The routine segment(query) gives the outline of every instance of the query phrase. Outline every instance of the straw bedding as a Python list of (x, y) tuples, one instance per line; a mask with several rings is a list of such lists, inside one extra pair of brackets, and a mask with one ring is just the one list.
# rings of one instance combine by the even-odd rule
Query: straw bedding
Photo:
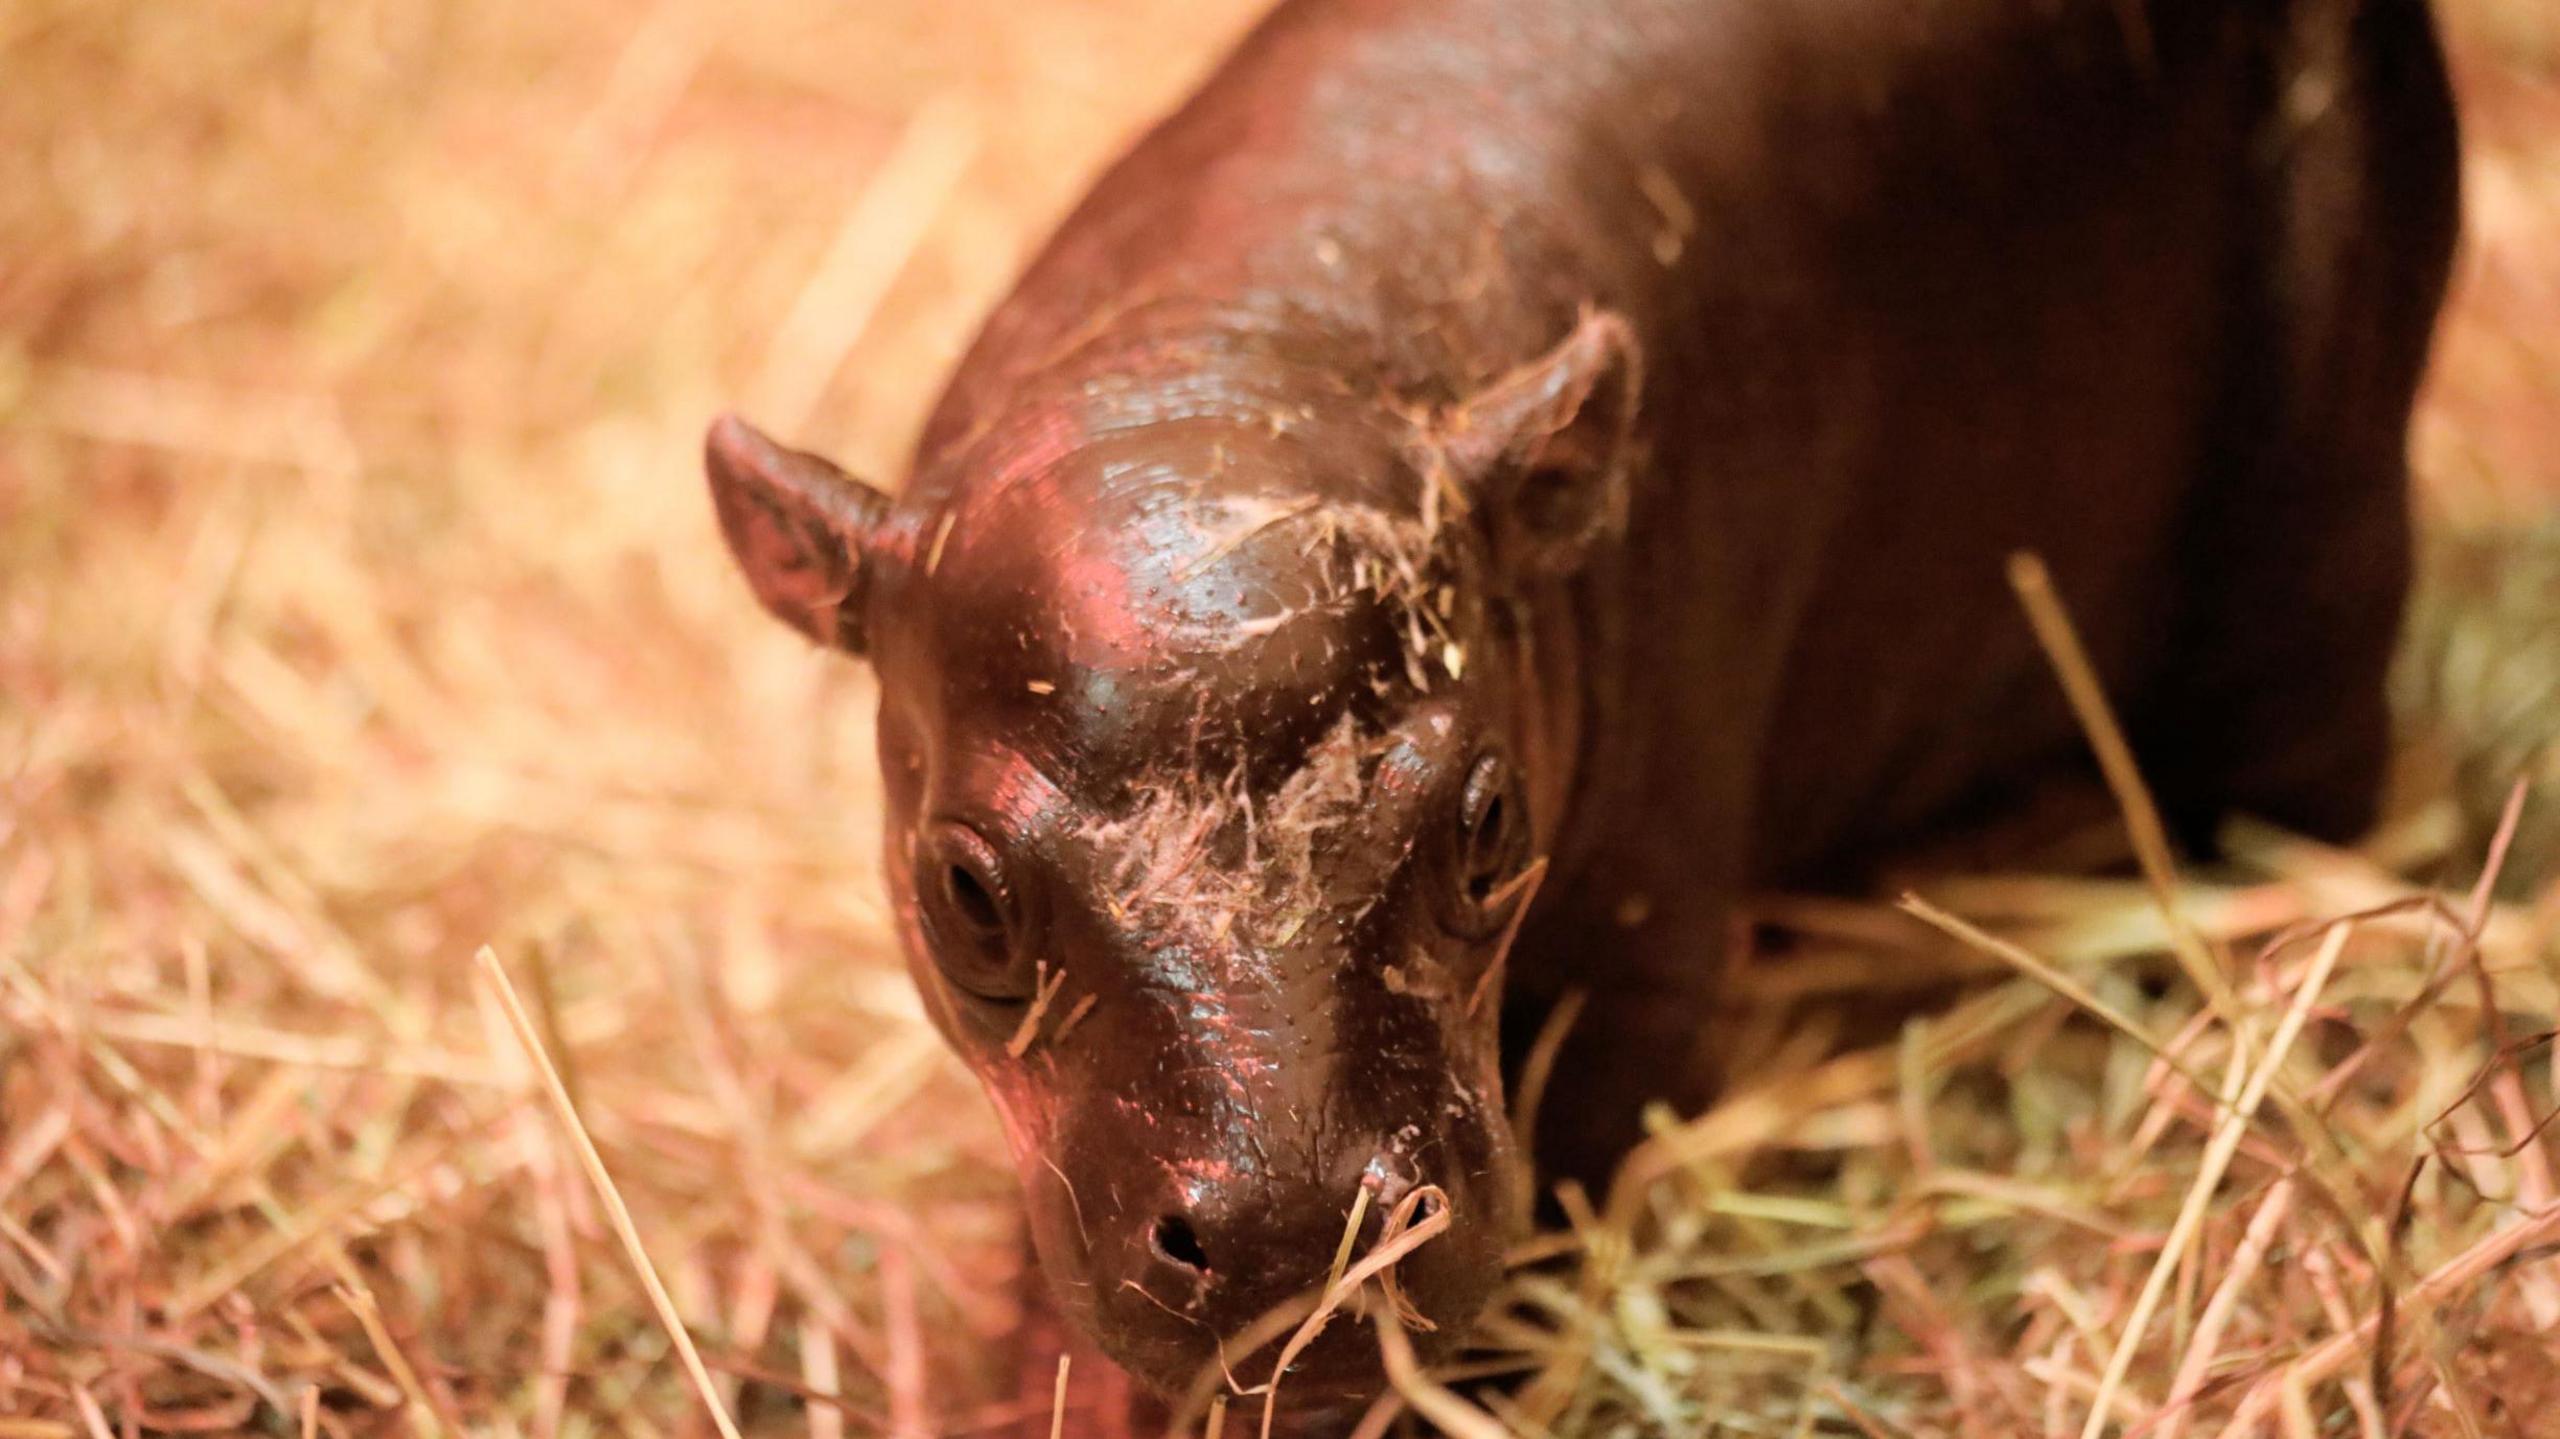
[[(976, 312), (1119, 134), (1173, 98), (1246, 17), (1240, 4), (553, 5), (19, 0), (0, 27), (0, 511), (0, 1439), (167, 1432), (568, 1434), (710, 1432), (710, 1420), (474, 952), (510, 973), (726, 1409), (746, 1432), (915, 1435), (1098, 1424), (1017, 1383), (1022, 1264), (1010, 1174), (982, 1103), (922, 1025), (878, 904), (866, 680), (762, 623), (726, 568), (690, 460), (702, 418), (727, 402), (885, 476)], [(2560, 495), (2560, 23), (2529, 0), (2449, 3), (2470, 131), (2471, 241), (2417, 447), (2437, 561), (2406, 666), (2412, 753), (2394, 822), (2356, 854), (2244, 829), (2225, 869), (2167, 879), (1937, 878), (1914, 904), (1773, 901), (1729, 1021), (1744, 1083), (1707, 1115), (1664, 1122), (1615, 1193), (1566, 1196), (1572, 1225), (1531, 1243), (1465, 1366), (1402, 1379), (1373, 1422), (1470, 1434), (2208, 1434), (2547, 1434), (2560, 1392), (2560, 1202), (2550, 1140), (2560, 956), (2553, 808), (2560, 539), (2530, 526)], [(1839, 999), (1873, 985), (1879, 961), (1934, 1005), (1890, 1043), (1840, 1051)], [(2517, 778), (2534, 780), (2495, 891), (2473, 885)]]

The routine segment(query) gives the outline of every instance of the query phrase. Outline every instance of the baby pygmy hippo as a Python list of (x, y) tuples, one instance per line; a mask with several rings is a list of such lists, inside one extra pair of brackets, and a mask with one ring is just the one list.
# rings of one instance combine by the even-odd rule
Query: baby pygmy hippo
[[(1548, 1090), (1537, 1156), (1551, 1174), (1604, 1174), (1648, 1100), (1698, 1104), (1718, 1073), (1702, 1034), (1736, 897), (1757, 885), (1823, 883), (2078, 765), (2078, 737), (2002, 581), (2011, 551), (2046, 559), (2175, 822), (2195, 836), (2235, 809), (2332, 837), (2366, 823), (2388, 742), (2382, 683), (2408, 567), (2403, 437), (2456, 226), (2456, 132), (2430, 18), (2420, 0), (1287, 0), (1067, 218), (959, 365), (895, 498), (725, 418), (709, 434), (710, 483), (729, 544), (769, 611), (877, 669), (891, 896), (931, 1016), (986, 1083), (1016, 1153), (1041, 1261), (1068, 1318), (1142, 1379), (1179, 1385), (1260, 1314), (1321, 1284), (1363, 1189), (1363, 1243), (1425, 1186), (1449, 1223), (1397, 1270), (1435, 1345), (1460, 1338), (1497, 1277), (1526, 1162), (1505, 1119), (1505, 1071), (1565, 990), (1589, 995)], [(1377, 1382), (1371, 1336), (1341, 1323), (1299, 1358), (1292, 1389), (1338, 1396)]]

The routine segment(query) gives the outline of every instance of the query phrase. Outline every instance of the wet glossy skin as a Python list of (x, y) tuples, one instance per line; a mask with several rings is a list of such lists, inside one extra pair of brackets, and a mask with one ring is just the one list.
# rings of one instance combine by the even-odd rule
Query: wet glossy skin
[[(1293, 0), (1070, 216), (959, 367), (896, 501), (725, 421), (708, 448), (724, 530), (768, 609), (879, 668), (893, 895), (930, 1012), (983, 1078), (1013, 1138), (1043, 1262), (1069, 1315), (1144, 1379), (1178, 1386), (1268, 1307), (1320, 1284), (1361, 1187), (1375, 1217), (1416, 1184), (1445, 1192), (1453, 1224), (1400, 1268), (1446, 1344), (1481, 1304), (1525, 1186), (1503, 1111), (1503, 1067), (1568, 989), (1591, 998), (1560, 1059), (1537, 1149), (1552, 1171), (1601, 1179), (1650, 1098), (1695, 1105), (1725, 1076), (1699, 1040), (1742, 894), (1761, 884), (1847, 883), (1912, 839), (1978, 819), (2080, 763), (2074, 732), (2000, 578), (2012, 549), (2045, 555), (2173, 817), (2193, 837), (2236, 808), (2333, 836), (2364, 823), (2387, 744), (2380, 687), (2405, 583), (2404, 426), (2452, 239), (2453, 129), (2424, 9), (2413, 0), (1714, 5), (1696, 0)], [(1290, 1382), (1302, 1397), (1376, 1382), (1360, 1326), (1338, 1325)], [(1250, 1384), (1269, 1352), (1227, 1356)]]
[[(974, 997), (928, 959), (920, 976), (940, 1024), (988, 1076), (1034, 1199), (1035, 1237), (1065, 1305), (1140, 1373), (1184, 1376), (1210, 1357), (1208, 1336), (1230, 1332), (1321, 1278), (1361, 1185), (1381, 1219), (1414, 1183), (1437, 1184), (1471, 1223), (1415, 1258), (1412, 1283), (1453, 1327), (1483, 1298), (1507, 1224), (1513, 1161), (1503, 1115), (1494, 1000), (1464, 1005), (1486, 973), (1499, 916), (1453, 915), (1462, 786), (1480, 757), (1502, 747), (1500, 670), (1452, 679), (1443, 652), (1408, 670), (1410, 605), (1362, 527), (1395, 523), (1346, 495), (1319, 511), (1303, 506), (1307, 465), (1396, 463), (1351, 437), (1306, 438), (1206, 424), (1122, 433), (955, 498), (938, 565), (901, 574), (882, 603), (932, 620), (881, 637), (882, 719), (897, 897), (913, 955), (935, 954), (931, 917), (950, 861), (934, 836), (956, 824), (996, 855), (1033, 973), (1006, 976), (1015, 994), (1048, 962), (1066, 976), (1021, 1058), (1006, 1053), (1026, 1006)], [(1487, 648), (1479, 618), (1451, 589), (1451, 614), (1427, 621), (1444, 646)], [(1054, 1028), (1091, 995), (1091, 1009), (1060, 1037)], [(1061, 506), (1091, 522), (1054, 525)]]

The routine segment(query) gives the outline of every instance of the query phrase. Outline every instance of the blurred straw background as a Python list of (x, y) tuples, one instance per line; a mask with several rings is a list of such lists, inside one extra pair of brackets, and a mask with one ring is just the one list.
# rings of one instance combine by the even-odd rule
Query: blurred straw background
[[(706, 416), (730, 404), (886, 480), (976, 315), (1118, 141), (1184, 90), (1255, 8), (1234, 3), (875, 3), (11, 0), (0, 21), (0, 893), (0, 1439), (171, 1433), (707, 1433), (709, 1426), (470, 959), (487, 944), (515, 976), (729, 1406), (750, 1433), (1049, 1433), (1048, 1397), (1020, 1398), (1014, 1189), (989, 1115), (919, 1019), (878, 902), (868, 680), (761, 619), (719, 549), (693, 458)], [(1932, 884), (1928, 898), (2042, 957), (2002, 959), (1877, 906), (1779, 906), (1788, 949), (1743, 966), (1736, 1043), (1767, 1079), (1658, 1142), (1635, 1177), (1524, 1255), (1463, 1406), (1417, 1376), (1375, 1418), (1414, 1404), (1457, 1432), (2019, 1434), (2219, 1432), (2238, 1413), (2292, 1433), (2534, 1434), (2560, 1396), (2560, 1210), (2545, 1136), (2559, 961), (2550, 800), (2534, 799), (2498, 906), (2472, 907), (2464, 865), (2518, 775), (2560, 776), (2549, 740), (2560, 699), (2560, 14), (2537, 0), (2446, 0), (2469, 127), (2470, 237), (2417, 448), (2440, 564), (2406, 683), (2419, 722), (2400, 820), (2357, 856), (2251, 835), (2233, 873), (2179, 883), (2189, 969), (2141, 885), (2008, 879)], [(1880, 951), (1916, 981), (1966, 983), (1960, 1006), (1884, 1050), (1829, 1057), (1823, 994), (1862, 986)], [(2260, 952), (2285, 925), (2397, 903), (2397, 913)], [(2206, 949), (2230, 991), (2217, 1008), (2190, 979)], [(2214, 1103), (2264, 1073), (2253, 1123)]]

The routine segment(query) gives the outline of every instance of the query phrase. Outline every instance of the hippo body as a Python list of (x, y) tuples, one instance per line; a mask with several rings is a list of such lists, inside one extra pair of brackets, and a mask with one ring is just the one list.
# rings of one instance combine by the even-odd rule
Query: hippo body
[[(1446, 1342), (1483, 1301), (1526, 1188), (1503, 1106), (1503, 1070), (1566, 991), (1589, 996), (1547, 1092), (1539, 1157), (1550, 1172), (1597, 1176), (1634, 1136), (1641, 1103), (1697, 1104), (1720, 1077), (1702, 1036), (1738, 897), (1760, 885), (1844, 884), (1920, 837), (1984, 818), (2081, 761), (2077, 734), (2002, 577), (2012, 551), (2044, 557), (2178, 827), (2198, 837), (2233, 809), (2336, 837), (2367, 821), (2388, 742), (2381, 683), (2406, 584), (2405, 430), (2454, 235), (2455, 131), (2430, 20), (2420, 0), (1288, 0), (1069, 216), (959, 365), (895, 500), (725, 420), (708, 445), (723, 527), (768, 608), (879, 669), (893, 897), (927, 1008), (988, 1084), (1018, 1155), (1044, 1265), (1070, 1318), (1143, 1379), (1179, 1385), (1266, 1310), (1320, 1283), (1363, 1187), (1364, 1241), (1448, 1207), (1448, 1227), (1398, 1270)], [(1347, 1323), (1308, 1350), (1289, 1382), (1313, 1397), (1374, 1383), (1373, 1343)]]

